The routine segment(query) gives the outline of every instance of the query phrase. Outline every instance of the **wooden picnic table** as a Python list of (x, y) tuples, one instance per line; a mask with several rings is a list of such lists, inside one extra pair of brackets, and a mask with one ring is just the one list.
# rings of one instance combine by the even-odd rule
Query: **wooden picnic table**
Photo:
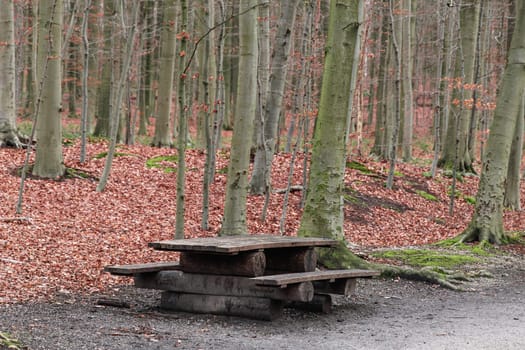
[(328, 311), (331, 305), (330, 293), (348, 295), (354, 292), (357, 278), (376, 276), (379, 272), (366, 270), (316, 270), (317, 262), (316, 248), (325, 248), (334, 246), (338, 243), (336, 240), (312, 237), (297, 237), (266, 235), (243, 235), (206, 238), (198, 238), (152, 242), (148, 245), (156, 250), (180, 252), (180, 262), (165, 262), (141, 264), (108, 266), (104, 269), (112, 274), (133, 276), (136, 287), (162, 290), (161, 307), (167, 309), (190, 312), (224, 314), (269, 320), (279, 317), (284, 306), (291, 305), (324, 311)]

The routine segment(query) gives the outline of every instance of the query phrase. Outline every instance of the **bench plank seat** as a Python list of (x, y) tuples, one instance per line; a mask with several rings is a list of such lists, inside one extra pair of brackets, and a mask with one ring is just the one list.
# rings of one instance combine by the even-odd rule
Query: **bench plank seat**
[(180, 269), (179, 262), (157, 262), (153, 263), (132, 264), (126, 265), (109, 265), (104, 267), (104, 271), (108, 272), (114, 275), (127, 276), (131, 276), (137, 274), (144, 273), (148, 273), (161, 271), (168, 270), (175, 270)]
[(309, 281), (320, 281), (327, 280), (334, 281), (338, 279), (343, 279), (358, 278), (378, 276), (381, 272), (372, 270), (352, 269), (348, 270), (323, 270), (308, 272), (293, 273), (261, 276), (252, 278), (259, 285), (282, 287), (291, 284)]

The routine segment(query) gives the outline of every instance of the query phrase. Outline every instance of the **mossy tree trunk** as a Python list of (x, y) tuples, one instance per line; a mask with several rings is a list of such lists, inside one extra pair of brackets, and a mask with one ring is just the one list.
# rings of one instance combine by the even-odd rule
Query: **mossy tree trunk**
[(345, 162), (346, 157), (345, 146), (346, 117), (348, 113), (348, 101), (352, 71), (352, 61), (359, 27), (358, 18), (358, 1), (346, 0), (335, 0), (330, 2), (329, 28), (325, 52), (326, 54), (318, 118), (313, 143), (308, 189), (305, 206), (298, 234), (304, 237), (324, 237), (337, 239), (340, 243), (337, 247), (323, 252), (320, 256), (320, 262), (327, 267), (334, 268), (366, 265), (366, 263), (349, 251), (346, 247), (343, 226), (343, 197)]
[(220, 235), (235, 235), (247, 233), (246, 212), (246, 201), (248, 190), (248, 179), (250, 148), (252, 139), (257, 99), (257, 60), (258, 55), (257, 32), (257, 0), (240, 1), (239, 34), (240, 48), (238, 90), (233, 136), (232, 135), (230, 162), (228, 172), (224, 210), (224, 220)]
[(494, 243), (505, 241), (505, 236), (503, 224), (503, 210), (505, 183), (507, 179), (507, 174), (512, 141), (519, 118), (522, 118), (522, 107), (525, 91), (525, 4), (517, 1), (516, 24), (508, 55), (508, 61), (497, 98), (496, 107), (487, 146), (485, 161), (484, 161), (477, 195), (475, 212), (469, 225), (462, 235), (462, 241), (488, 241)]

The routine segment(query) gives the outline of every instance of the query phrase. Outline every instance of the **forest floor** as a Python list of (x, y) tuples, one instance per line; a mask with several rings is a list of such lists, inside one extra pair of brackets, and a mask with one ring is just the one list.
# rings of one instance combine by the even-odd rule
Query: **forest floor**
[[(157, 309), (158, 293), (134, 289), (129, 279), (113, 277), (101, 271), (105, 265), (177, 259), (177, 253), (156, 252), (146, 247), (148, 242), (173, 237), (176, 187), (176, 151), (138, 145), (119, 147), (107, 188), (101, 193), (94, 191), (105, 162), (106, 142), (89, 142), (87, 163), (79, 163), (79, 146), (75, 140), (64, 148), (65, 164), (74, 170), (68, 178), (51, 181), (27, 178), (21, 214), (14, 214), (21, 179), (16, 174), (24, 159), (25, 150), (1, 149), (0, 154), (0, 330), (19, 340), (29, 349), (231, 349), (320, 349), (520, 349), (525, 347), (525, 248), (521, 243), (496, 248), (487, 254), (473, 254), (474, 250), (460, 250), (460, 254), (475, 255), (477, 261), (454, 268), (471, 273), (488, 270), (493, 277), (478, 277), (463, 283), (464, 292), (451, 291), (428, 284), (395, 279), (360, 280), (355, 297), (340, 299), (332, 314), (322, 315), (288, 310), (282, 319), (266, 322), (227, 317), (163, 312)], [(477, 176), (469, 176), (457, 183), (453, 214), (449, 212), (451, 179), (440, 172), (433, 180), (428, 175), (430, 161), (422, 157), (413, 162), (398, 164), (394, 189), (388, 191), (384, 186), (388, 165), (368, 158), (353, 157), (359, 164), (348, 164), (346, 179), (345, 233), (353, 251), (367, 259), (398, 264), (404, 262), (375, 254), (386, 249), (411, 248), (459, 252), (456, 248), (435, 247), (433, 243), (457, 236), (467, 226), (473, 210), (472, 200), (477, 190)], [(201, 230), (203, 152), (192, 150), (187, 153), (186, 212), (186, 237), (215, 236), (221, 226), (228, 151), (219, 151), (216, 178), (211, 188), (209, 230)], [(284, 195), (276, 190), (270, 197), (266, 222), (259, 220), (265, 199), (258, 197), (248, 197), (248, 226), (251, 233), (280, 234)], [(294, 235), (299, 225), (301, 190), (290, 193), (283, 226), (285, 235)], [(280, 153), (273, 162), (272, 183), (274, 190), (285, 189), (292, 156)], [(505, 211), (505, 228), (519, 237), (525, 231), (525, 213)], [(116, 297), (129, 302), (130, 308), (102, 307), (95, 302), (102, 296)], [(293, 186), (302, 184), (303, 155), (299, 155), (294, 164)], [(522, 207), (525, 207), (525, 184), (522, 180)]]

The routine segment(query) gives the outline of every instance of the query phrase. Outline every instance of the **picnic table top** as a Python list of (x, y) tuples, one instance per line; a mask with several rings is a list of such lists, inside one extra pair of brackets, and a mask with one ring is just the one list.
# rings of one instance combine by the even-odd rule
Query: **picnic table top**
[(240, 252), (276, 248), (313, 247), (324, 247), (337, 245), (337, 241), (332, 239), (313, 237), (298, 237), (270, 235), (238, 235), (234, 236), (228, 236), (171, 240), (158, 241), (149, 243), (149, 246), (157, 250), (166, 250), (186, 252), (218, 253), (229, 254), (236, 254)]

